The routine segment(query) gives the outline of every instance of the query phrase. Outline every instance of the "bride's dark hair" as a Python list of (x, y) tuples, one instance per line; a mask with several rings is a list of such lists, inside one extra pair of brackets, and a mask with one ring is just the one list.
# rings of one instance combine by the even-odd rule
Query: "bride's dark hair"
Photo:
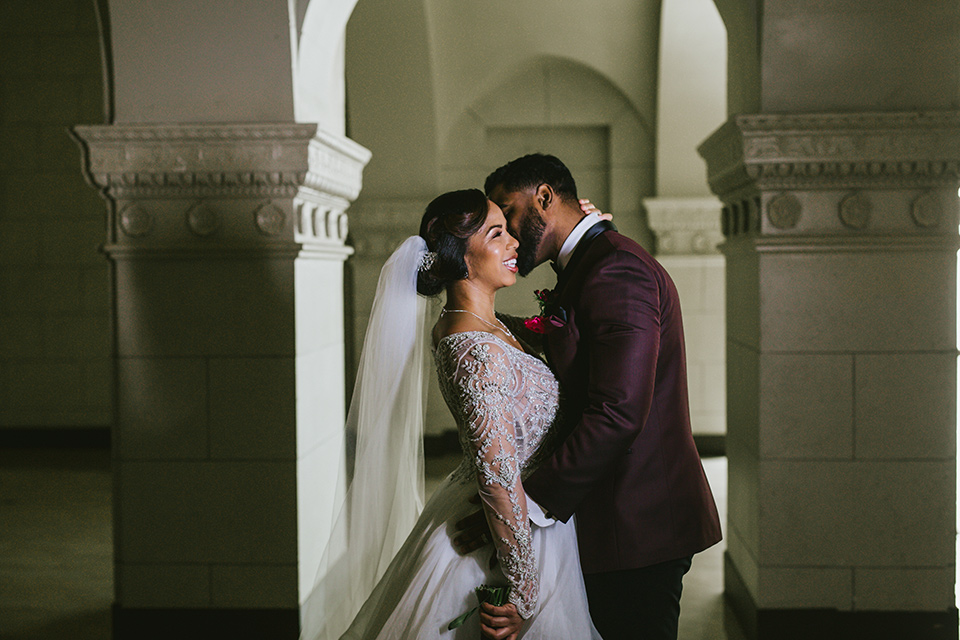
[(426, 242), (429, 251), (436, 253), (436, 257), (431, 267), (418, 272), (417, 289), (421, 295), (432, 296), (439, 294), (448, 284), (468, 277), (468, 270), (464, 259), (468, 238), (482, 228), (488, 214), (488, 202), (484, 193), (477, 188), (444, 193), (433, 200), (427, 207), (421, 222), (419, 234)]

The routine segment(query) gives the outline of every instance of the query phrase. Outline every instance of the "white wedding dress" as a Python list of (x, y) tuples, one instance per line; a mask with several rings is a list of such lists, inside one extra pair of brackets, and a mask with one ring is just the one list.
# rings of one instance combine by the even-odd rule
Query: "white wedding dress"
[[(535, 466), (536, 455), (549, 448), (559, 404), (558, 383), (545, 363), (486, 332), (463, 332), (444, 337), (433, 352), (443, 395), (457, 422), (464, 460), (440, 485), (425, 506), (417, 522), (343, 638), (352, 639), (412, 640), (417, 639), (461, 640), (479, 638), (479, 619), (475, 613), (459, 628), (447, 631), (448, 623), (477, 604), (474, 589), (481, 585), (510, 585), (510, 598), (526, 621), (521, 636), (526, 639), (575, 640), (600, 639), (590, 620), (580, 567), (573, 521), (542, 527), (529, 523), (520, 479)], [(494, 542), (466, 556), (458, 555), (452, 544), (454, 523), (477, 509), (468, 499), (479, 491)], [(493, 569), (488, 568), (494, 550), (499, 564)]]

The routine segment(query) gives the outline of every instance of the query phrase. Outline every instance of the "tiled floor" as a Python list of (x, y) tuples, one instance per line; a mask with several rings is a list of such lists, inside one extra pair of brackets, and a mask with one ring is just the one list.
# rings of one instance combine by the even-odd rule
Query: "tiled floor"
[(25, 449), (0, 450), (0, 638), (7, 640), (102, 640), (110, 638), (110, 611), (113, 590), (112, 559), (111, 479), (109, 453), (101, 450), (53, 451)]
[[(108, 640), (110, 636), (110, 607), (112, 602), (111, 477), (108, 453), (97, 450), (58, 451), (15, 449), (0, 451), (0, 637), (4, 640)], [(722, 599), (722, 545), (698, 555), (685, 581), (679, 637), (684, 640), (743, 640)], [(722, 513), (726, 510), (726, 459), (709, 458), (703, 461)], [(454, 457), (427, 460), (427, 492), (458, 462)]]

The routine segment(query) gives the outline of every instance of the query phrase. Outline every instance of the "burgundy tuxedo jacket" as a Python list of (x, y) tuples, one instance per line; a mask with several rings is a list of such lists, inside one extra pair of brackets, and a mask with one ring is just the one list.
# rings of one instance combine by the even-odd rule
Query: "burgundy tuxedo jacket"
[(683, 331), (677, 290), (663, 267), (635, 242), (610, 229), (591, 238), (584, 237), (559, 280), (554, 299), (568, 318), (566, 324), (543, 337), (545, 354), (560, 383), (564, 399), (562, 407), (572, 426), (559, 448), (524, 483), (525, 492), (552, 515), (564, 521), (576, 514), (581, 562), (585, 574), (631, 569), (689, 556), (721, 540), (718, 513), (694, 443), (690, 425)]

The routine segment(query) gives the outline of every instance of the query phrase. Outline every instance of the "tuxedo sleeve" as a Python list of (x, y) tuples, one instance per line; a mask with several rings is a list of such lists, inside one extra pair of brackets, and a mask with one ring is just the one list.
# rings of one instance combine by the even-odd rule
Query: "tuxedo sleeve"
[(648, 266), (635, 254), (620, 251), (612, 253), (594, 265), (587, 277), (577, 310), (577, 326), (582, 350), (587, 354), (588, 375), (584, 409), (580, 418), (558, 449), (524, 483), (525, 491), (551, 515), (566, 522), (598, 482), (609, 474), (639, 435), (651, 409), (660, 337), (660, 283)]

